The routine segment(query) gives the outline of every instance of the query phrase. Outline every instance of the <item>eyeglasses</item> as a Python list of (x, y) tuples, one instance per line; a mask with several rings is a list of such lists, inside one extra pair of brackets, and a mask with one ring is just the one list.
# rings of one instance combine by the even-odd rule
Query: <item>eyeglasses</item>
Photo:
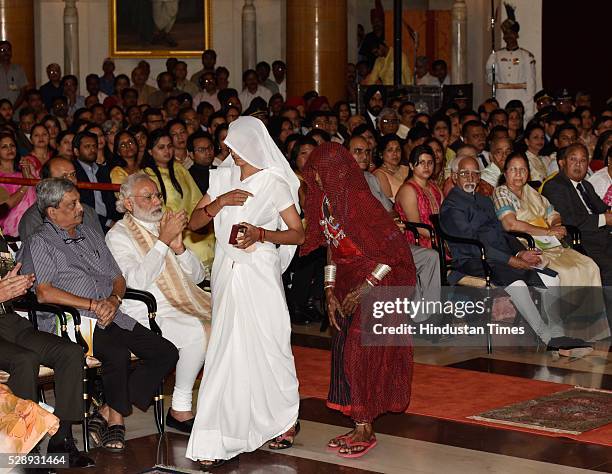
[(353, 154), (358, 155), (366, 155), (366, 156), (371, 154), (371, 150), (370, 149), (358, 148), (354, 148), (353, 150)]
[(148, 194), (142, 195), (134, 195), (130, 197), (137, 197), (142, 198), (148, 201), (152, 201), (154, 197), (161, 201), (163, 200), (163, 194), (160, 192), (157, 193)]
[(128, 147), (133, 146), (136, 144), (135, 141), (130, 139), (129, 141), (119, 143), (119, 148), (123, 149), (127, 149)]
[(64, 173), (60, 176), (64, 179), (67, 179), (76, 178), (77, 174), (76, 171), (72, 171), (74, 172)]
[(528, 169), (523, 167), (512, 167), (507, 170), (509, 174), (520, 175), (527, 175), (528, 173)]
[(384, 118), (380, 121), (384, 124), (399, 124), (399, 120), (397, 119), (384, 119)]
[(463, 178), (466, 178), (471, 177), (476, 178), (480, 177), (481, 172), (480, 171), (462, 170), (458, 172), (458, 175)]

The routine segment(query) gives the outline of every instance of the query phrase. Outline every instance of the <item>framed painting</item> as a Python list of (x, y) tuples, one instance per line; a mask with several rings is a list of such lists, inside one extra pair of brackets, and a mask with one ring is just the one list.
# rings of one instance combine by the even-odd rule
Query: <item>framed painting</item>
[(211, 0), (110, 0), (110, 57), (199, 57), (205, 49), (211, 48)]

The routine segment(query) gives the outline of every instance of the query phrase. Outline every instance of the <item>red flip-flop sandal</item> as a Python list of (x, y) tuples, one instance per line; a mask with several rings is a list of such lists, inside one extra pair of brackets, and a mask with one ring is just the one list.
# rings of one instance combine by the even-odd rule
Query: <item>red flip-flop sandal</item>
[(354, 447), (361, 447), (366, 448), (360, 451), (353, 453), (338, 453), (338, 456), (345, 458), (349, 458), (353, 459), (362, 457), (377, 445), (377, 441), (375, 435), (367, 442), (359, 442), (355, 441), (347, 442), (346, 447), (350, 449)]

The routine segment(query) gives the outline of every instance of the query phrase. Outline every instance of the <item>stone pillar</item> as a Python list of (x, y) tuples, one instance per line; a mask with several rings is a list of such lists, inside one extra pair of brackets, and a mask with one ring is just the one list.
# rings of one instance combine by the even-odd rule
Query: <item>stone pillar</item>
[(308, 90), (317, 90), (319, 94), (327, 96), (331, 104), (345, 98), (346, 86), (347, 44), (347, 0), (287, 0), (287, 76), (288, 96), (300, 96)]
[(254, 4), (254, 0), (245, 0), (245, 1), (242, 11), (242, 63), (243, 71), (249, 69), (255, 69), (257, 61), (257, 35), (256, 12)]
[(79, 77), (79, 45), (78, 22), (78, 11), (76, 5), (77, 0), (65, 0), (65, 5), (63, 18), (64, 22), (64, 65), (63, 74), (72, 74)]
[(0, 39), (10, 41), (12, 45), (12, 62), (22, 66), (30, 84), (34, 86), (36, 81), (35, 74), (35, 66), (34, 23), (33, 0), (0, 0)]
[(465, 0), (454, 0), (452, 8), (452, 36), (453, 40), (452, 49), (451, 74), (451, 82), (454, 84), (463, 84), (467, 83), (467, 6)]

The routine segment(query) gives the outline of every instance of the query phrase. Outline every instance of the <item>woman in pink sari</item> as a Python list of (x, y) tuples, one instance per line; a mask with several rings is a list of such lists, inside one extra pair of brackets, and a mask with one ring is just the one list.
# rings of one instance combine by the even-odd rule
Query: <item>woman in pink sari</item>
[[(438, 213), (444, 196), (441, 191), (431, 178), (435, 167), (435, 161), (433, 149), (426, 145), (419, 145), (412, 150), (409, 159), (410, 177), (399, 190), (396, 196), (395, 209), (402, 220), (432, 225), (429, 216)], [(424, 229), (419, 229), (420, 239), (420, 245), (431, 249), (432, 245), (429, 233)], [(414, 244), (414, 236), (410, 231), (406, 231), (406, 236), (409, 242)]]
[[(25, 212), (36, 200), (36, 195), (34, 187), (30, 186), (23, 186), (16, 184), (0, 184), (9, 194), (8, 200), (0, 208), (0, 226), (4, 231), (5, 235), (18, 236), (18, 225), (21, 218)], [(31, 164), (25, 163), (21, 164), (21, 172), (18, 168), (16, 140), (10, 133), (2, 133), (0, 136), (0, 177), (33, 178), (34, 176)]]

